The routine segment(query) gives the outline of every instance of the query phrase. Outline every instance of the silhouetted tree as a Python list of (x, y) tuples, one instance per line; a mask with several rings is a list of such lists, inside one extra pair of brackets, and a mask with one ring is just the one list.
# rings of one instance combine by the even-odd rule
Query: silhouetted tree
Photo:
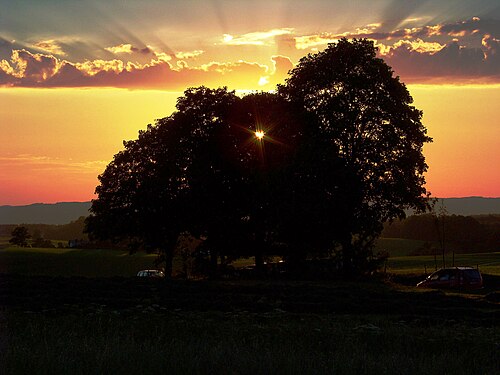
[[(246, 249), (239, 249), (240, 255), (255, 255), (257, 269), (261, 270), (266, 255), (277, 254), (277, 249), (272, 245), (282, 240), (283, 222), (283, 210), (287, 198), (286, 189), (290, 183), (291, 167), (295, 161), (297, 151), (301, 138), (301, 130), (304, 125), (297, 113), (291, 105), (275, 94), (267, 93), (256, 93), (244, 97), (236, 104), (231, 122), (241, 125), (245, 131), (240, 144), (241, 153), (245, 158), (239, 172), (246, 181), (244, 188), (239, 190), (239, 205), (244, 215), (244, 220), (240, 224), (239, 236), (244, 239)], [(260, 138), (256, 135), (260, 133)]]
[(343, 39), (335, 44), (330, 44), (326, 50), (302, 58), (297, 67), (292, 70), (285, 84), (279, 87), (279, 94), (295, 106), (303, 109), (307, 124), (307, 143), (311, 143), (311, 149), (319, 143), (324, 162), (334, 164), (333, 168), (304, 168), (315, 173), (308, 177), (316, 183), (323, 183), (328, 195), (334, 197), (332, 207), (324, 214), (340, 216), (341, 230), (330, 238), (340, 243), (344, 267), (349, 272), (362, 269), (370, 254), (373, 241), (382, 229), (382, 223), (390, 219), (405, 217), (404, 208), (423, 210), (429, 207), (423, 174), (427, 168), (422, 151), (423, 144), (431, 141), (421, 121), (422, 113), (411, 105), (412, 98), (404, 85), (383, 60), (376, 57), (376, 49), (372, 41)]
[[(180, 233), (185, 232), (203, 239), (203, 249), (210, 252), (213, 270), (219, 256), (255, 255), (258, 267), (266, 254), (277, 251), (298, 265), (308, 254), (331, 254), (339, 249), (345, 271), (360, 272), (368, 269), (372, 243), (382, 228), (382, 222), (403, 216), (406, 208), (425, 209), (427, 205), (423, 174), (427, 168), (422, 153), (423, 144), (430, 141), (420, 121), (422, 113), (411, 106), (412, 99), (405, 87), (381, 59), (376, 58), (373, 43), (363, 40), (348, 41), (344, 39), (320, 53), (303, 58), (277, 94), (261, 93), (240, 98), (225, 88), (214, 90), (203, 87), (188, 89), (177, 102), (177, 111), (141, 132), (137, 140), (124, 143), (125, 149), (117, 154), (101, 176), (86, 228), (93, 238), (126, 241), (134, 247), (158, 252), (166, 263), (166, 274), (170, 274), (174, 247)], [(269, 250), (277, 243), (280, 250)]]
[[(92, 201), (91, 214), (86, 221), (86, 230), (92, 238), (101, 240), (126, 241), (133, 250), (141, 249), (159, 253), (159, 260), (165, 262), (167, 275), (171, 275), (173, 252), (179, 234), (185, 231), (196, 233), (210, 232), (212, 227), (223, 227), (227, 204), (219, 205), (223, 201), (227, 175), (222, 176), (214, 146), (216, 136), (227, 123), (230, 107), (239, 97), (225, 88), (214, 90), (201, 87), (196, 89), (188, 89), (183, 97), (178, 99), (176, 112), (169, 117), (158, 120), (155, 126), (148, 125), (147, 130), (140, 132), (137, 140), (124, 142), (125, 149), (117, 154), (99, 178), (100, 184), (96, 189), (97, 199)], [(211, 212), (211, 221), (207, 221), (207, 212)], [(204, 191), (209, 191), (218, 195), (209, 194)]]
[(182, 142), (184, 146), (183, 155), (176, 155), (183, 160), (184, 177), (186, 196), (184, 207), (185, 213), (183, 229), (196, 236), (204, 238), (203, 248), (210, 253), (212, 274), (216, 269), (218, 256), (236, 251), (238, 238), (234, 234), (241, 232), (239, 228), (244, 212), (242, 208), (246, 202), (242, 198), (242, 192), (248, 184), (248, 179), (240, 172), (248, 159), (241, 146), (249, 135), (240, 125), (231, 120), (235, 106), (241, 99), (225, 88), (214, 90), (201, 87), (187, 90), (184, 96), (179, 99), (177, 105), (178, 112), (173, 116), (185, 133), (185, 137)]
[(11, 234), (12, 238), (8, 242), (21, 247), (28, 247), (28, 240), (32, 237), (29, 233), (27, 228), (23, 226), (19, 226), (15, 228), (14, 228)]

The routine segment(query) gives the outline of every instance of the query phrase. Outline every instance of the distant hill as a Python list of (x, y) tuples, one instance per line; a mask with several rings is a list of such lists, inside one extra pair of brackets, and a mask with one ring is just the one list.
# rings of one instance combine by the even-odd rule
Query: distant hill
[(40, 203), (23, 206), (0, 206), (0, 224), (66, 224), (77, 219), (82, 216), (88, 216), (91, 202), (60, 202), (62, 203), (48, 204), (44, 204)]
[[(77, 219), (81, 216), (88, 216), (91, 202), (64, 202), (53, 204), (35, 204), (24, 206), (0, 206), (0, 224), (66, 224)], [(464, 198), (444, 198), (444, 205), (450, 215), (454, 214), (467, 216), (472, 215), (500, 214), (500, 198), (466, 197)], [(441, 198), (436, 205), (436, 209), (439, 209), (441, 202)]]
[(500, 198), (469, 197), (465, 197), (463, 198), (447, 198), (439, 199), (436, 205), (436, 211), (438, 211), (441, 205), (441, 201), (444, 200), (444, 205), (449, 215), (461, 215), (465, 216), (491, 214), (500, 214)]

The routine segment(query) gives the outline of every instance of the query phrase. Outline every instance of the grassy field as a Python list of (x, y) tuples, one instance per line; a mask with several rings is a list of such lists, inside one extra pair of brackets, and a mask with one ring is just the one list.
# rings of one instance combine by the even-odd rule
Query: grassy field
[[(134, 276), (140, 269), (156, 268), (154, 264), (156, 256), (152, 254), (138, 253), (131, 255), (126, 251), (119, 250), (71, 249), (53, 249), (6, 247), (0, 250), (0, 273), (32, 275), (61, 276), (106, 277), (118, 276), (123, 277)], [(419, 241), (391, 239), (383, 239), (385, 243), (391, 244), (390, 257), (385, 268), (386, 272), (401, 274), (423, 274), (433, 272), (436, 266), (433, 256), (406, 256), (414, 247), (419, 245)], [(500, 276), (500, 253), (480, 253), (478, 254), (456, 254), (454, 261), (455, 266), (467, 266), (478, 267), (484, 273)], [(253, 257), (236, 262), (237, 265), (246, 265), (254, 263)], [(445, 264), (450, 267), (453, 263), (452, 254), (445, 254)], [(436, 259), (438, 268), (442, 268), (442, 258), (439, 254)]]
[(131, 255), (126, 251), (117, 250), (73, 249), (56, 249), (8, 247), (0, 250), (0, 273), (31, 275), (62, 276), (105, 277), (121, 276), (126, 277), (135, 276), (138, 270), (144, 269), (155, 268), (154, 263), (156, 255), (152, 254), (138, 253)]
[[(387, 250), (390, 256), (385, 268), (387, 272), (401, 274), (429, 274), (435, 270), (443, 267), (443, 261), (442, 254), (438, 253), (435, 260), (434, 255), (428, 256), (409, 256), (412, 252), (420, 248), (424, 245), (425, 241), (412, 240), (393, 238), (380, 238), (376, 244), (376, 250)], [(495, 275), (500, 275), (500, 253), (482, 253), (460, 254), (445, 253), (445, 264), (447, 267), (454, 266), (466, 266), (477, 267), (484, 273)]]
[(375, 248), (375, 252), (380, 251), (387, 251), (390, 255), (392, 257), (408, 256), (414, 251), (425, 245), (425, 241), (394, 238), (380, 238), (376, 241)]
[(154, 255), (135, 254), (114, 250), (38, 249), (0, 248), (0, 374), (142, 374), (154, 372), (178, 374), (500, 374), (500, 253), (460, 255), (455, 257), (455, 264), (478, 265), (489, 283), (479, 292), (436, 291), (416, 289), (413, 285), (423, 274), (425, 264), (429, 273), (434, 267), (434, 257), (408, 257), (402, 249), (387, 262), (388, 277), (353, 281), (230, 280), (222, 281), (171, 281), (139, 280), (133, 277), (139, 269), (154, 267)]
[[(443, 265), (442, 256), (437, 255), (435, 264), (434, 256), (412, 256), (390, 257), (387, 263), (386, 271), (390, 273), (405, 274), (421, 274), (433, 272), (437, 268), (442, 268)], [(452, 254), (445, 254), (445, 262), (446, 266), (466, 266), (477, 267), (483, 273), (500, 276), (500, 253), (478, 253), (476, 254), (455, 254), (454, 259), (454, 265)]]

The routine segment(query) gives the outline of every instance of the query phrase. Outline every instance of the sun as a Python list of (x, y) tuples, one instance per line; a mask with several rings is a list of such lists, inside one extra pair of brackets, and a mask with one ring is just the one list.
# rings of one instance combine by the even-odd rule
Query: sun
[(257, 139), (261, 140), (263, 139), (265, 135), (264, 131), (260, 130), (256, 131), (255, 130), (255, 135)]

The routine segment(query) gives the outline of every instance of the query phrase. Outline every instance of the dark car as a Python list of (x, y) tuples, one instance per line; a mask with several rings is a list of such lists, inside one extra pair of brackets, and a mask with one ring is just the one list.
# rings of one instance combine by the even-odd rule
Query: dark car
[(424, 280), (418, 283), (416, 287), (429, 288), (446, 288), (479, 289), (483, 287), (483, 282), (481, 274), (477, 269), (470, 267), (453, 267), (451, 268), (447, 268), (441, 269), (431, 274)]

